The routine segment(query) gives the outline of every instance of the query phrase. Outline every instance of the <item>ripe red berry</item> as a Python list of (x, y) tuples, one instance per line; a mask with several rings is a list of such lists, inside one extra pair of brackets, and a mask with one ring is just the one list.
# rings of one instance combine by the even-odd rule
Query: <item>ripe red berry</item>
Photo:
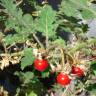
[(84, 73), (82, 69), (78, 67), (72, 66), (72, 74), (75, 74), (80, 77), (85, 75), (84, 74)]
[(45, 59), (40, 60), (42, 59), (36, 59), (34, 62), (34, 68), (39, 71), (45, 71), (48, 67), (49, 65), (47, 60)]
[(66, 74), (62, 72), (58, 74), (57, 77), (57, 83), (63, 86), (65, 86), (69, 84), (71, 80), (68, 75), (69, 74)]

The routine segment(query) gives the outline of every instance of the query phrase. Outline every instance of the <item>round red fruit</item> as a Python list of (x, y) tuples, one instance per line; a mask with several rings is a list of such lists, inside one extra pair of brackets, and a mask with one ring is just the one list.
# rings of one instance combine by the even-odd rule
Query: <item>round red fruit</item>
[(57, 77), (57, 83), (63, 86), (65, 86), (69, 84), (71, 80), (68, 75), (69, 74), (66, 74), (62, 72), (58, 74)]
[(34, 68), (39, 71), (45, 71), (48, 67), (49, 65), (47, 60), (45, 59), (40, 60), (42, 59), (36, 59), (34, 62)]
[(72, 74), (75, 74), (80, 77), (83, 76), (84, 76), (84, 72), (81, 68), (73, 66), (72, 67)]

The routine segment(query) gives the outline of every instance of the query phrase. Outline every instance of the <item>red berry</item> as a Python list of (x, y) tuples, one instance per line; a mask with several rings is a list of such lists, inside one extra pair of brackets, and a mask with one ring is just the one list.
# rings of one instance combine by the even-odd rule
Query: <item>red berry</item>
[(47, 60), (45, 59), (40, 60), (42, 59), (36, 59), (34, 62), (34, 68), (39, 71), (45, 71), (49, 65)]
[(72, 66), (72, 74), (75, 74), (80, 77), (85, 75), (84, 74), (84, 73), (82, 69), (78, 67)]
[(57, 83), (59, 83), (61, 85), (65, 86), (69, 84), (71, 80), (68, 75), (69, 74), (66, 74), (62, 72), (58, 74), (57, 79)]

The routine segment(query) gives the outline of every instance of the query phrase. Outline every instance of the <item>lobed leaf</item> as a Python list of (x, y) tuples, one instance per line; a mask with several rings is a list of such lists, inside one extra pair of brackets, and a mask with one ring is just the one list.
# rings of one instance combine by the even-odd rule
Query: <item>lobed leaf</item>
[(32, 52), (32, 49), (30, 48), (25, 48), (24, 51), (24, 55), (22, 56), (24, 56), (21, 60), (21, 68), (22, 70), (26, 67), (33, 64), (34, 60), (34, 56)]

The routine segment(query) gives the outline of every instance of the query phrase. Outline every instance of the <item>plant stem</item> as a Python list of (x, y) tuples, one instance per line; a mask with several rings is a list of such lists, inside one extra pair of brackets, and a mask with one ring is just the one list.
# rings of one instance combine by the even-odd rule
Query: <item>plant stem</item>
[(64, 91), (62, 95), (62, 96), (66, 96), (66, 92), (67, 92), (69, 88), (69, 84)]
[(7, 47), (7, 50), (11, 48), (11, 47), (15, 45), (15, 43), (11, 44), (11, 45)]
[(66, 53), (65, 51), (65, 54), (69, 56), (72, 61), (73, 61), (72, 64), (75, 64), (76, 63), (75, 60), (70, 53)]
[(23, 51), (19, 52), (18, 52), (10, 54), (7, 53), (3, 54), (4, 53), (0, 54), (1, 58), (3, 56), (16, 56), (24, 54), (23, 53)]
[(4, 50), (7, 55), (7, 49), (5, 43), (3, 43)]
[(15, 5), (18, 6), (24, 1), (22, 0), (20, 1)]
[[(35, 34), (35, 33), (32, 32), (33, 37), (37, 42), (40, 46), (41, 48), (45, 48), (44, 47), (43, 45)], [(30, 30), (31, 26), (28, 26), (24, 21), (23, 23), (25, 26), (29, 31), (30, 33), (31, 30), (31, 28)]]
[(35, 39), (42, 49), (43, 48), (45, 47), (43, 45), (35, 34), (33, 34), (34, 39)]
[(65, 62), (64, 51), (61, 47), (60, 52), (61, 50), (62, 60), (62, 70), (64, 68)]
[(48, 36), (48, 32), (47, 21), (47, 16), (46, 18), (46, 50), (49, 46), (49, 45), (48, 38), (49, 40)]

